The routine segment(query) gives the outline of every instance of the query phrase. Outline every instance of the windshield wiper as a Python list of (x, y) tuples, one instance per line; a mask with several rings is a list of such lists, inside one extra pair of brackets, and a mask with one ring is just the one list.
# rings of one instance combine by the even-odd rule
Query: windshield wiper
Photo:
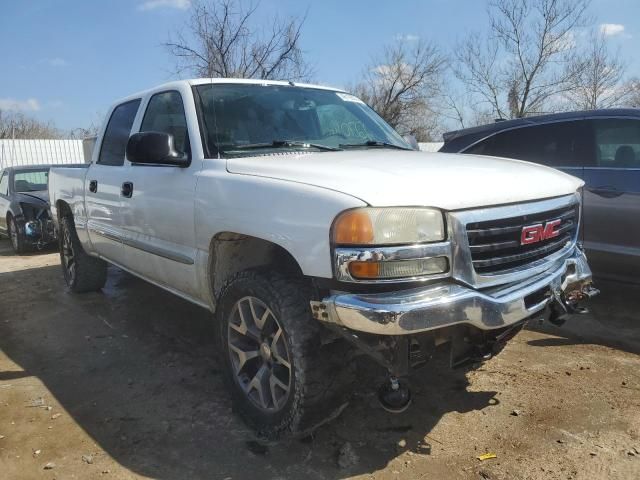
[(339, 147), (344, 148), (370, 147), (376, 147), (391, 148), (403, 150), (413, 150), (409, 148), (387, 142), (380, 141), (374, 140), (367, 140), (366, 142), (355, 144), (340, 144)]
[(260, 143), (239, 145), (235, 145), (225, 149), (229, 151), (240, 150), (249, 150), (267, 148), (287, 148), (291, 147), (310, 148), (314, 148), (326, 151), (337, 151), (341, 150), (340, 148), (319, 144), (300, 141), (284, 140), (275, 140), (270, 143)]

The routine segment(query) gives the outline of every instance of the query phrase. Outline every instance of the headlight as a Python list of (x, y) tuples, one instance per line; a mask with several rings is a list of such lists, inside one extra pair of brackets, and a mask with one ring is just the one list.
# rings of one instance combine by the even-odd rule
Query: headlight
[(418, 243), (435, 242), (444, 240), (445, 236), (443, 215), (440, 210), (428, 208), (360, 208), (344, 212), (337, 217), (333, 226), (333, 240), (335, 245), (405, 245)]

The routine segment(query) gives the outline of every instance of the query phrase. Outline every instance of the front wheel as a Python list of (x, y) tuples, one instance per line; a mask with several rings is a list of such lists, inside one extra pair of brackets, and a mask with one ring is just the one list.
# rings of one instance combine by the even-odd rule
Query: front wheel
[(346, 394), (352, 380), (351, 369), (345, 360), (349, 350), (340, 342), (321, 347), (321, 328), (312, 317), (309, 305), (311, 289), (303, 279), (291, 278), (275, 272), (245, 271), (235, 276), (224, 288), (218, 305), (217, 314), (226, 379), (232, 393), (233, 407), (260, 436), (269, 439), (304, 435), (339, 414), (346, 405)]
[(70, 290), (75, 293), (81, 293), (100, 290), (106, 282), (107, 270), (107, 264), (102, 260), (88, 255), (84, 250), (76, 233), (74, 223), (72, 217), (63, 217), (60, 222), (60, 229), (59, 242), (61, 263), (66, 283)]
[(28, 250), (28, 245), (24, 237), (24, 233), (20, 229), (14, 217), (13, 216), (9, 216), (7, 224), (8, 226), (8, 231), (12, 246), (15, 253), (19, 255), (26, 253)]

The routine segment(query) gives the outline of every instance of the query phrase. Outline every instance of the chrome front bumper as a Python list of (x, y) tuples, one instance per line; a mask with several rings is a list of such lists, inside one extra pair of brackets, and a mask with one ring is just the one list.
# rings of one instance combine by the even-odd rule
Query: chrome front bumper
[(448, 281), (410, 290), (377, 294), (360, 294), (336, 293), (319, 302), (311, 302), (312, 311), (315, 319), (358, 331), (384, 335), (402, 335), (419, 333), (458, 324), (467, 324), (483, 330), (490, 330), (505, 327), (541, 313), (550, 302), (563, 299), (580, 297), (591, 283), (591, 272), (583, 252), (576, 247), (573, 254), (552, 266), (547, 270), (526, 280), (487, 289), (478, 290)]

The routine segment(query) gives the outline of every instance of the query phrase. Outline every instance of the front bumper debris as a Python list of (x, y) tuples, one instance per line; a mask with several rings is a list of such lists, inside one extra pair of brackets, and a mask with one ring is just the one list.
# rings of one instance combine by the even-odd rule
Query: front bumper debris
[(532, 317), (545, 315), (557, 320), (564, 314), (575, 313), (574, 305), (579, 301), (599, 293), (592, 285), (592, 275), (584, 253), (576, 247), (571, 256), (553, 265), (549, 270), (520, 282), (479, 290), (449, 281), (404, 291), (373, 294), (334, 293), (320, 302), (311, 302), (313, 316), (318, 320), (357, 331), (381, 335), (409, 335), (457, 325), (469, 325), (485, 331), (507, 327)]
[(18, 227), (23, 232), (25, 240), (28, 244), (38, 249), (43, 248), (57, 240), (57, 236), (55, 230), (53, 222), (47, 218), (41, 218), (33, 220), (18, 219)]

